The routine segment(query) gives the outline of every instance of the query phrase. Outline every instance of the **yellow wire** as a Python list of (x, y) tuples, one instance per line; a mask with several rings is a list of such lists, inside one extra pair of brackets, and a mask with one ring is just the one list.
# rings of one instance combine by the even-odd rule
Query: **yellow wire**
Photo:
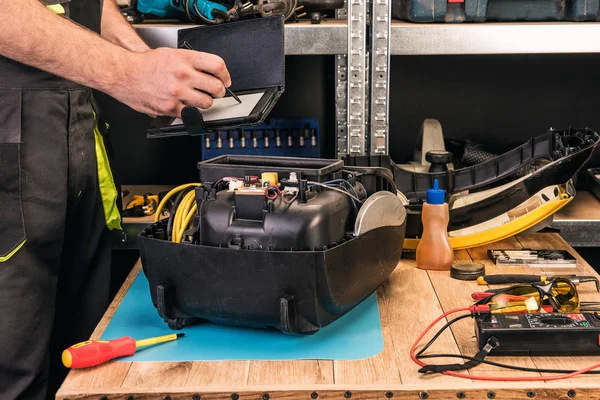
[(183, 200), (177, 208), (173, 226), (172, 235), (172, 241), (176, 243), (180, 243), (184, 232), (185, 232), (187, 225), (188, 224), (184, 224), (190, 211), (195, 203), (195, 192), (191, 191), (185, 196)]
[(176, 243), (176, 238), (178, 235), (180, 220), (182, 219), (183, 213), (182, 209), (183, 210), (185, 206), (185, 203), (188, 201), (189, 197), (188, 195), (185, 195), (182, 200), (178, 206), (176, 210), (176, 213), (173, 221), (172, 234), (172, 241)]
[(179, 242), (183, 241), (183, 236), (185, 232), (188, 228), (194, 215), (197, 209), (197, 205), (198, 204), (194, 203), (187, 216), (184, 222), (182, 231), (180, 233)]
[(155, 212), (155, 221), (153, 222), (158, 222), (160, 219), (160, 215), (161, 217), (162, 210), (169, 199), (182, 190), (193, 186), (197, 187), (200, 186), (200, 183), (187, 183), (189, 184), (184, 184), (176, 187), (167, 193), (167, 194), (162, 200), (158, 206)]

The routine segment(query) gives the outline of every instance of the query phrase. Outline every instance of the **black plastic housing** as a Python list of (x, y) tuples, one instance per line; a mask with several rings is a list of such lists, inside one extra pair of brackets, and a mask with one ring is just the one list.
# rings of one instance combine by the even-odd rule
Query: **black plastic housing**
[(178, 244), (155, 238), (167, 227), (164, 221), (148, 227), (140, 235), (139, 240), (142, 264), (149, 283), (153, 303), (172, 328), (180, 328), (191, 322), (197, 322), (194, 318), (208, 320), (213, 322), (256, 327), (274, 327), (286, 333), (302, 334), (313, 333), (344, 315), (374, 292), (387, 278), (396, 266), (401, 257), (405, 225), (378, 228), (324, 251), (261, 251), (188, 244)]
[(271, 202), (266, 200), (264, 195), (243, 195), (238, 192), (220, 191), (212, 200), (205, 191), (202, 187), (195, 190), (201, 216), (198, 223), (198, 243), (204, 245), (259, 250), (319, 250), (343, 241), (346, 233), (353, 230), (354, 221), (352, 204), (348, 197), (336, 191), (324, 191), (314, 196), (306, 203), (293, 202), (289, 205), (278, 199)]
[(452, 231), (476, 225), (501, 215), (522, 203), (545, 187), (565, 183), (574, 176), (589, 159), (600, 141), (600, 136), (595, 132), (587, 128), (570, 128), (559, 130), (555, 130), (531, 139), (524, 144), (503, 154), (476, 165), (445, 172), (423, 173), (415, 173), (400, 168), (387, 156), (371, 156), (345, 157), (346, 164), (376, 167), (387, 167), (393, 174), (396, 185), (409, 200), (406, 237), (420, 237), (422, 233), (421, 210), (427, 188), (433, 187), (433, 180), (438, 179), (440, 188), (447, 189), (447, 201), (452, 194), (466, 190), (471, 191), (483, 190), (504, 184), (530, 172), (534, 163), (539, 160), (549, 161), (546, 165), (536, 170), (523, 180), (485, 199), (457, 209), (451, 209), (448, 230)]
[(398, 189), (410, 199), (424, 199), (427, 190), (433, 187), (434, 180), (438, 180), (439, 188), (446, 190), (448, 195), (466, 190), (473, 190), (494, 184), (519, 172), (525, 167), (539, 159), (557, 161), (581, 151), (588, 151), (588, 156), (598, 144), (600, 137), (597, 133), (587, 128), (570, 128), (558, 130), (552, 130), (542, 135), (532, 138), (516, 148), (487, 161), (471, 166), (450, 171), (429, 173), (417, 173), (400, 168), (387, 156), (348, 156), (344, 158), (345, 165), (385, 167), (391, 170)]

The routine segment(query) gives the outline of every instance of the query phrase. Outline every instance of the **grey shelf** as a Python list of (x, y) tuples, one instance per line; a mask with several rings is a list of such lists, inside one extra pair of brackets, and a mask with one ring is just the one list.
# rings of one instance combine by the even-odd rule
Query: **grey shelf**
[[(348, 26), (346, 20), (330, 20), (317, 24), (310, 24), (309, 20), (296, 23), (289, 23), (285, 25), (285, 54), (290, 55), (324, 55), (347, 54), (348, 44)], [(180, 23), (176, 24), (159, 24), (150, 23), (133, 25), (137, 32), (151, 47), (176, 47), (177, 41), (177, 33), (179, 29), (190, 28), (196, 25)]]
[(396, 21), (392, 21), (391, 28), (390, 53), (394, 55), (465, 55), (488, 54), (541, 54), (564, 53), (600, 53), (600, 23), (592, 22), (581, 22), (505, 23), (419, 24)]

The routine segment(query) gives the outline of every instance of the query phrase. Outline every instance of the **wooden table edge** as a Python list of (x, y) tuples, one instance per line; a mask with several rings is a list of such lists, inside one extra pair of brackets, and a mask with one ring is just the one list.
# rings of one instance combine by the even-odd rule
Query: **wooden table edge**
[(338, 398), (373, 399), (377, 398), (400, 399), (451, 399), (508, 398), (513, 399), (546, 398), (567, 399), (576, 397), (583, 399), (599, 399), (598, 384), (589, 382), (581, 383), (561, 381), (553, 382), (537, 381), (526, 387), (520, 382), (484, 382), (474, 383), (468, 386), (457, 384), (439, 384), (407, 385), (397, 384), (383, 385), (329, 385), (317, 384), (295, 385), (278, 385), (276, 389), (271, 385), (252, 386), (212, 387), (201, 386), (193, 387), (155, 387), (143, 389), (132, 387), (130, 393), (127, 387), (108, 389), (100, 389), (96, 392), (76, 390), (63, 390), (57, 398), (71, 400), (98, 399), (102, 397), (125, 399), (129, 398), (160, 399), (193, 399), (198, 394), (202, 400), (217, 399), (288, 399), (295, 398), (311, 399)]

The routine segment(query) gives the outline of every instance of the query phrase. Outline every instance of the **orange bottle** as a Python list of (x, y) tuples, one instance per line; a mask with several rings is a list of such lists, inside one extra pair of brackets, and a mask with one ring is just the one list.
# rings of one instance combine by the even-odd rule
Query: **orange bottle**
[(454, 252), (450, 244), (448, 237), (447, 229), (449, 221), (449, 207), (445, 200), (445, 190), (438, 189), (438, 181), (434, 179), (434, 188), (427, 191), (426, 200), (422, 208), (422, 217), (423, 233), (416, 250), (416, 263), (418, 268), (429, 270), (449, 270), (454, 260)]

